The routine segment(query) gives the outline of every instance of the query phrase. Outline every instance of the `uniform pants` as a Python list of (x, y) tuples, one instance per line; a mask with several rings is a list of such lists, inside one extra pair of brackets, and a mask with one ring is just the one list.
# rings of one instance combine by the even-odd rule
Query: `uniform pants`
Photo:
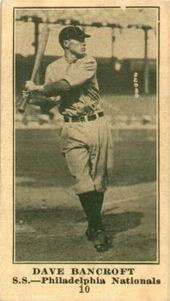
[(75, 178), (75, 192), (79, 194), (95, 190), (103, 193), (106, 189), (108, 181), (108, 170), (112, 168), (113, 152), (113, 146), (112, 142), (111, 131), (105, 118), (106, 117), (101, 117), (93, 121), (75, 122), (65, 122), (61, 134), (63, 138), (64, 145), (63, 146), (63, 152), (65, 156), (71, 175)]

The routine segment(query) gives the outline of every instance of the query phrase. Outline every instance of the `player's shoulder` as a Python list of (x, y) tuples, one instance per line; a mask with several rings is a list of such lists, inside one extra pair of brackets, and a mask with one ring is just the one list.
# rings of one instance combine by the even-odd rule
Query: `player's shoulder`
[(85, 57), (81, 59), (81, 63), (80, 63), (82, 67), (86, 69), (88, 67), (89, 69), (89, 65), (91, 69), (95, 71), (97, 68), (97, 62), (96, 60), (93, 56), (87, 55)]
[(82, 62), (86, 62), (97, 63), (96, 59), (92, 56), (90, 55), (86, 55), (83, 59), (82, 57)]
[(65, 60), (64, 61), (64, 57), (61, 57), (57, 59), (51, 63), (47, 66), (47, 71), (49, 71), (55, 69), (57, 67), (61, 67), (59, 66), (63, 65)]

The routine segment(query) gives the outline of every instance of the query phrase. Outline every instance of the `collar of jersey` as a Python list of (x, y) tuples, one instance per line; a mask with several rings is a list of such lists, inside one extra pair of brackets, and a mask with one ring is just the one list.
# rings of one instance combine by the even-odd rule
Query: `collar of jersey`
[(69, 59), (65, 56), (64, 57), (66, 62), (70, 64), (73, 63), (75, 63), (78, 59), (77, 58), (73, 58)]

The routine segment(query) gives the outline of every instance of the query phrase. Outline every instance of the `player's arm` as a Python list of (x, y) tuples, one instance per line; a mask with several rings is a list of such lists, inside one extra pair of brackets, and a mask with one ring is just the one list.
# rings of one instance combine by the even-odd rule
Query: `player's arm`
[(70, 85), (72, 87), (80, 86), (90, 79), (96, 74), (97, 66), (96, 60), (93, 58), (85, 58), (81, 60), (83, 61), (76, 61), (78, 62), (72, 65), (72, 66), (65, 75), (63, 79), (65, 79)]
[(73, 88), (77, 86), (81, 86), (83, 84), (88, 80), (93, 77), (96, 72), (97, 66), (97, 65), (96, 61), (92, 58), (81, 62), (81, 63), (76, 64), (76, 63), (72, 65), (63, 77), (64, 78), (56, 82), (48, 82), (43, 86), (42, 90), (45, 95), (60, 95), (64, 94), (68, 92)]
[(29, 91), (34, 91), (40, 93), (45, 96), (49, 97), (52, 96), (56, 96), (61, 95), (70, 91), (71, 90), (71, 86), (68, 82), (68, 81), (64, 79), (56, 82), (50, 82), (43, 85), (37, 85), (31, 82), (27, 82), (26, 87)]
[(50, 76), (48, 76), (48, 71), (47, 69), (46, 80), (46, 84), (41, 87), (40, 88), (44, 95), (49, 96), (58, 95), (62, 95), (68, 92), (73, 88), (77, 86), (80, 86), (90, 79), (95, 75), (97, 68), (97, 64), (94, 58), (86, 58), (79, 61), (71, 66), (61, 80), (54, 82), (51, 81)]
[(63, 79), (60, 80), (55, 82), (53, 80), (52, 82), (51, 74), (52, 72), (49, 65), (47, 68), (45, 76), (45, 83), (42, 85), (37, 85), (31, 81), (28, 81), (25, 86), (27, 90), (39, 93), (42, 95), (49, 97), (52, 96), (56, 96), (61, 95), (69, 91), (70, 91), (71, 87), (67, 80)]
[(51, 68), (50, 64), (47, 68), (45, 76), (45, 83), (41, 89), (42, 93), (47, 96), (53, 96), (62, 95), (67, 92), (70, 91), (71, 87), (67, 81), (63, 79), (55, 82), (52, 80), (51, 75), (54, 72), (51, 69)]
[(60, 80), (55, 82), (52, 82), (49, 75), (50, 73), (48, 69), (46, 74), (45, 81), (46, 83), (43, 85), (35, 85), (35, 84), (31, 82), (27, 82), (26, 88), (31, 91), (35, 91), (40, 92), (44, 95), (47, 96), (53, 96), (62, 95), (68, 92), (74, 87), (79, 86), (86, 82), (88, 80), (92, 78), (96, 72), (97, 66), (97, 65), (96, 61), (92, 58), (88, 58), (72, 65), (72, 66), (63, 77), (64, 78)]
[(97, 67), (97, 64), (94, 58), (85, 58), (72, 65), (63, 77), (64, 78), (56, 82), (52, 82), (50, 78), (50, 73), (47, 68), (46, 78), (45, 76), (46, 85), (43, 85), (42, 90), (43, 94), (47, 96), (62, 95), (68, 92), (73, 88), (77, 86), (80, 86), (95, 75)]

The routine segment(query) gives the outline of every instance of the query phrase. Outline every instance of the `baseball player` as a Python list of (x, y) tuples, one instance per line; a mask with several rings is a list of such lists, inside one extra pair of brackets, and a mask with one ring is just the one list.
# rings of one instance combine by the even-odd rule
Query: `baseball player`
[(46, 97), (56, 97), (60, 96), (59, 108), (59, 112), (63, 115), (64, 123), (61, 134), (64, 141), (63, 150), (71, 175), (76, 179), (75, 191), (79, 198), (82, 206), (87, 217), (88, 224), (86, 235), (89, 240), (94, 242), (94, 246), (98, 252), (103, 252), (108, 250), (110, 246), (109, 240), (106, 234), (102, 220), (101, 211), (104, 198), (104, 194), (107, 186), (107, 177), (108, 169), (111, 167), (110, 160), (112, 156), (110, 152), (112, 149), (111, 133), (104, 115), (96, 76), (97, 66), (96, 60), (92, 57), (86, 54), (86, 46), (85, 39), (90, 37), (83, 29), (77, 26), (67, 26), (59, 33), (59, 42), (64, 51), (64, 56), (55, 61), (48, 66), (46, 72), (44, 85), (37, 85), (30, 81), (26, 82), (26, 88), (30, 91), (35, 91)]

